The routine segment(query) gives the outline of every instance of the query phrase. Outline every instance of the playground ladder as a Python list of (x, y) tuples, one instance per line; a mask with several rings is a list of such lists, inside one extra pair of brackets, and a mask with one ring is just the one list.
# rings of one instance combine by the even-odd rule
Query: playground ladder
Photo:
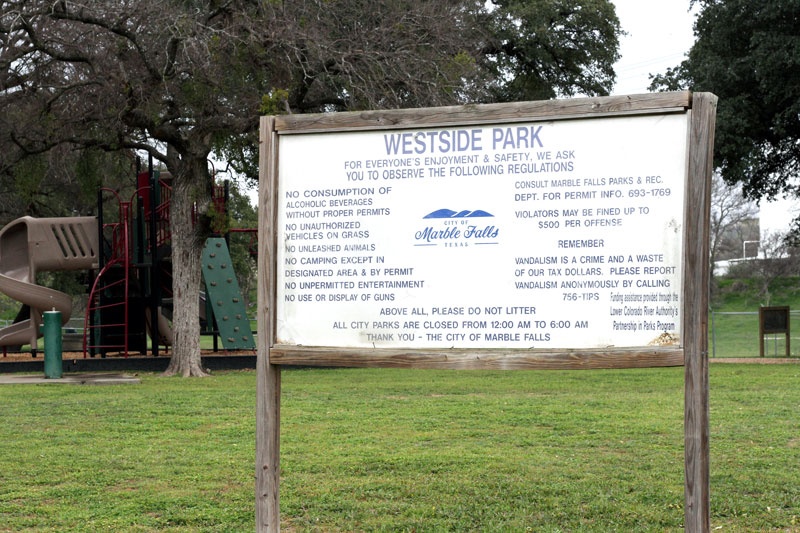
[[(111, 230), (111, 254), (108, 261), (102, 268), (95, 279), (90, 292), (84, 323), (84, 359), (89, 351), (93, 352), (98, 349), (104, 354), (108, 351), (122, 351), (127, 358), (128, 352), (128, 300), (130, 285), (130, 202), (122, 202), (116, 192), (105, 188), (100, 190), (110, 191), (117, 197), (119, 205), (119, 222), (102, 225), (101, 235), (107, 227)], [(92, 312), (122, 307), (123, 322), (109, 324), (102, 321), (98, 324), (91, 324)], [(123, 343), (109, 344), (103, 339), (103, 333), (111, 328), (121, 328), (123, 332)], [(122, 283), (122, 300), (103, 305), (101, 295), (112, 289), (118, 289)], [(108, 281), (110, 271), (123, 269), (122, 275), (118, 279)], [(104, 243), (101, 238), (99, 253), (103, 253)]]

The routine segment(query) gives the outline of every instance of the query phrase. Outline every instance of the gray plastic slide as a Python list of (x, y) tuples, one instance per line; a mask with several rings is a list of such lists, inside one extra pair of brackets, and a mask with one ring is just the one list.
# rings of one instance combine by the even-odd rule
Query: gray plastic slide
[(0, 292), (30, 307), (31, 318), (0, 329), (0, 346), (9, 346), (29, 344), (34, 347), (39, 336), (38, 329), (43, 311), (56, 310), (61, 312), (63, 324), (70, 318), (72, 308), (70, 295), (35, 284), (36, 273), (40, 271), (81, 270), (97, 268), (98, 238), (96, 217), (34, 218), (26, 216), (15, 220), (0, 230)]

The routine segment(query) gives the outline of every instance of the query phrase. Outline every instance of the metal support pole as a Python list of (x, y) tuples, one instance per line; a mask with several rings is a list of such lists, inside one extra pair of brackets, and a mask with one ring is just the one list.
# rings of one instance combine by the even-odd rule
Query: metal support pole
[(160, 312), (159, 306), (160, 302), (160, 283), (158, 253), (157, 222), (156, 188), (158, 184), (153, 171), (152, 160), (152, 154), (149, 160), (150, 209), (149, 228), (149, 241), (151, 258), (150, 265), (150, 288), (151, 296), (150, 300), (151, 320), (151, 339), (153, 356), (157, 358), (159, 350), (159, 334), (158, 327)]
[(145, 231), (146, 233), (144, 218), (145, 218), (144, 201), (143, 196), (138, 196), (137, 199), (136, 234), (136, 243), (137, 247), (136, 260), (140, 267), (145, 262)]
[[(98, 244), (97, 257), (98, 255), (98, 265), (97, 274), (101, 272), (105, 265), (104, 223), (103, 203), (102, 190), (98, 190), (97, 194)], [(95, 357), (96, 353), (96, 346), (102, 343), (98, 337), (101, 333), (101, 328), (95, 326), (102, 325), (102, 317), (99, 325), (95, 319), (95, 312), (89, 313), (89, 333), (88, 331), (90, 349), (89, 350), (90, 357)], [(90, 301), (87, 305), (91, 305)], [(88, 335), (85, 331), (84, 335)]]
[[(224, 213), (225, 217), (225, 230), (224, 239), (227, 247), (230, 251), (230, 213), (228, 208), (230, 197), (230, 180), (225, 180), (223, 184)], [(206, 316), (212, 316), (211, 322), (213, 334), (212, 333), (213, 343), (213, 352), (217, 353), (219, 349), (218, 340), (219, 329), (212, 311), (212, 314)], [(211, 307), (209, 304), (209, 310)]]
[(224, 200), (225, 218), (226, 222), (225, 227), (226, 229), (224, 238), (227, 246), (230, 251), (230, 213), (228, 208), (230, 197), (230, 181), (225, 179), (224, 184)]
[(716, 351), (715, 322), (714, 320), (715, 314), (713, 310), (711, 312), (711, 322), (712, 344), (712, 357), (716, 358)]

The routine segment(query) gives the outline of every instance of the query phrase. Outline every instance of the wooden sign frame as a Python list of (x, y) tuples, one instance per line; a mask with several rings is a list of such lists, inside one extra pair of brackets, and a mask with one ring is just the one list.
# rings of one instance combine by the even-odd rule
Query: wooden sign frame
[[(256, 474), (256, 530), (279, 531), (280, 367), (284, 365), (455, 369), (562, 369), (619, 368), (684, 365), (685, 379), (685, 464), (685, 529), (692, 532), (709, 530), (708, 332), (708, 240), (716, 97), (709, 93), (674, 92), (639, 95), (417, 109), (261, 117), (260, 129), (258, 319)], [(278, 136), (286, 134), (382, 130), (583, 119), (655, 114), (688, 113), (683, 259), (683, 318), (681, 346), (598, 349), (518, 350), (426, 349), (422, 350), (309, 347), (275, 344), (276, 255), (277, 245)]]

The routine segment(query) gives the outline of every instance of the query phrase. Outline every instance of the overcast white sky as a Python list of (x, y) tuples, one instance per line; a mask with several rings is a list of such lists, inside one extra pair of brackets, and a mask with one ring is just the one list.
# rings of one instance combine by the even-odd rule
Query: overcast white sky
[[(621, 39), (620, 48), (621, 59), (616, 63), (617, 82), (612, 95), (646, 93), (650, 82), (648, 75), (662, 73), (668, 68), (678, 65), (695, 41), (692, 28), (697, 10), (696, 6), (690, 13), (688, 0), (613, 0), (623, 30), (628, 34)], [(798, 201), (779, 199), (773, 202), (761, 202), (760, 223), (762, 232), (784, 231), (798, 211)]]
[(617, 82), (612, 94), (633, 94), (646, 93), (650, 82), (648, 74), (662, 73), (668, 68), (678, 65), (684, 58), (694, 41), (692, 27), (697, 9), (689, 13), (689, 0), (613, 0), (622, 29), (628, 34), (621, 39), (620, 46), (621, 59), (616, 63)]

